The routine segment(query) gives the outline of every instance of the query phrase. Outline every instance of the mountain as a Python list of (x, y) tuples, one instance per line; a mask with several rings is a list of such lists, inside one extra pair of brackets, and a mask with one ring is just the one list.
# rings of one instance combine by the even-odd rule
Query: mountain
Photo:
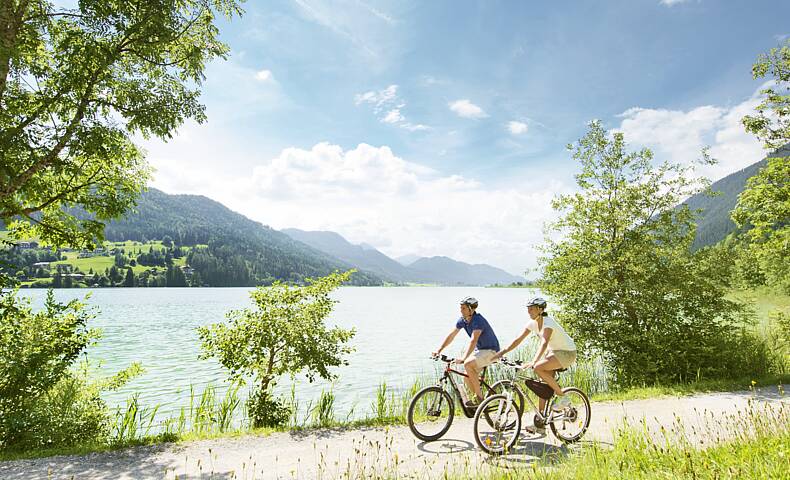
[(286, 229), (282, 231), (295, 239), (359, 268), (368, 271), (397, 283), (407, 282), (420, 283), (436, 283), (448, 285), (486, 285), (495, 283), (506, 284), (525, 280), (497, 268), (487, 265), (471, 265), (445, 257), (422, 258), (414, 256), (415, 261), (407, 266), (392, 259), (369, 245), (354, 245), (335, 232), (321, 231), (306, 231), (295, 229)]
[(354, 245), (337, 233), (328, 231), (306, 231), (290, 228), (281, 231), (296, 240), (339, 259), (362, 270), (369, 271), (395, 282), (405, 282), (414, 281), (410, 270), (369, 245)]
[(423, 257), (411, 254), (407, 254), (409, 255), (406, 255), (395, 258), (396, 261), (401, 264), (405, 266), (408, 266)]
[(448, 285), (470, 285), (509, 284), (515, 282), (523, 282), (524, 278), (514, 276), (498, 268), (483, 264), (472, 265), (441, 256), (426, 258), (421, 258), (410, 265), (409, 269), (417, 273), (423, 282), (438, 283)]
[(736, 205), (738, 196), (745, 188), (747, 180), (759, 172), (767, 163), (769, 157), (790, 156), (790, 143), (766, 158), (743, 169), (733, 173), (711, 184), (711, 192), (718, 192), (714, 197), (701, 192), (690, 197), (683, 203), (693, 210), (701, 210), (697, 223), (697, 229), (695, 239), (692, 246), (693, 250), (718, 243), (736, 230), (736, 226), (729, 216)]
[[(246, 286), (271, 284), (275, 280), (302, 282), (305, 278), (325, 275), (335, 270), (348, 270), (349, 264), (311, 247), (267, 226), (251, 220), (204, 196), (190, 195), (170, 195), (155, 189), (150, 189), (141, 196), (134, 211), (121, 220), (109, 222), (105, 229), (105, 237), (111, 241), (162, 239), (169, 235), (177, 245), (200, 246), (191, 250), (187, 262), (200, 276), (204, 283), (211, 286)], [(352, 278), (352, 283), (360, 285), (375, 285), (383, 283), (380, 278), (371, 273), (359, 271)]]

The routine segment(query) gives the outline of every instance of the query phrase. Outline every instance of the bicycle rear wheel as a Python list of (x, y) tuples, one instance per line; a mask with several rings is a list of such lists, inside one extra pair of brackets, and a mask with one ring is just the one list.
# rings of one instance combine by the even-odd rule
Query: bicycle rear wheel
[(589, 400), (585, 393), (579, 389), (574, 387), (564, 388), (563, 391), (570, 402), (569, 405), (558, 411), (553, 411), (554, 405), (561, 397), (554, 396), (549, 407), (552, 409), (553, 420), (550, 423), (550, 427), (554, 435), (564, 443), (572, 443), (577, 441), (583, 436), (590, 424), (591, 413), (591, 409)]
[(476, 443), (482, 450), (491, 455), (497, 455), (505, 453), (515, 445), (519, 437), (521, 426), (521, 414), (513, 397), (509, 398), (504, 394), (497, 394), (488, 397), (481, 403), (476, 412), (474, 420), (474, 434)]
[(443, 389), (437, 386), (429, 386), (419, 391), (413, 398), (409, 406), (407, 420), (411, 431), (416, 437), (424, 441), (432, 441), (441, 438), (451, 426), (454, 416), (454, 404), (450, 395)]

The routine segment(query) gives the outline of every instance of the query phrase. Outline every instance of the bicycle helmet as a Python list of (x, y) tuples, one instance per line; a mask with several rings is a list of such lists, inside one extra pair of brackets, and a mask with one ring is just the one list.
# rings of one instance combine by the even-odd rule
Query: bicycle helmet
[(532, 306), (537, 306), (541, 308), (546, 308), (547, 304), (547, 302), (544, 298), (540, 297), (535, 297), (529, 301), (526, 305), (527, 307)]
[(466, 297), (462, 299), (459, 303), (461, 305), (466, 305), (472, 308), (477, 308), (478, 304), (478, 300), (476, 298), (469, 296), (471, 297)]

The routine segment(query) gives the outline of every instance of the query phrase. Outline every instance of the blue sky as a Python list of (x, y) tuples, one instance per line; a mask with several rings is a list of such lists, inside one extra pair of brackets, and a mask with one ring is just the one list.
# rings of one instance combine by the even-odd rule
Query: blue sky
[(601, 119), (608, 128), (622, 130), (634, 147), (651, 146), (659, 157), (687, 164), (698, 157), (701, 146), (709, 145), (721, 164), (699, 173), (715, 179), (759, 160), (764, 155), (756, 141), (744, 133), (738, 121), (759, 101), (750, 69), (758, 53), (777, 45), (790, 34), (790, 3), (777, 1), (649, 0), (553, 2), (545, 1), (439, 1), (409, 2), (278, 0), (246, 3), (244, 16), (221, 24), (222, 37), (232, 50), (229, 60), (209, 65), (203, 96), (210, 120), (204, 125), (186, 124), (171, 142), (144, 141), (151, 163), (158, 169), (154, 185), (170, 193), (193, 193), (207, 195), (254, 219), (274, 227), (335, 230), (354, 242), (366, 242), (391, 255), (445, 255), (472, 263), (486, 262), (518, 274), (535, 267), (543, 223), (555, 216), (548, 203), (555, 194), (572, 191), (575, 167), (564, 147), (582, 136), (590, 119)]

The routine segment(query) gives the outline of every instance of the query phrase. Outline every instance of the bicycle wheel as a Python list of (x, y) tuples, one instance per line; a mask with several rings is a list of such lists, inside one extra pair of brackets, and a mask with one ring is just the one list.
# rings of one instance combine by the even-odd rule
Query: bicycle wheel
[(513, 447), (518, 440), (521, 426), (521, 414), (517, 408), (513, 397), (509, 398), (504, 394), (496, 394), (485, 399), (477, 409), (474, 420), (474, 434), (477, 445), (484, 451), (490, 455), (498, 455), (506, 452)]
[(577, 441), (583, 436), (590, 424), (591, 413), (591, 409), (589, 400), (585, 393), (579, 389), (574, 387), (564, 388), (565, 395), (570, 401), (569, 405), (558, 411), (553, 411), (554, 403), (558, 401), (557, 395), (551, 401), (550, 405), (553, 417), (550, 423), (550, 427), (554, 435), (564, 443), (572, 443)]
[[(512, 388), (514, 392), (514, 400), (520, 417), (524, 411), (524, 396), (522, 391), (518, 387), (518, 386), (507, 380), (503, 380), (494, 384), (491, 388), (494, 394), (503, 394), (508, 390)], [(491, 428), (494, 426), (493, 422), (488, 413), (489, 412), (484, 412), (485, 418)]]
[(413, 398), (409, 406), (407, 420), (412, 433), (418, 438), (424, 441), (432, 441), (441, 438), (451, 426), (454, 416), (454, 404), (450, 395), (444, 390), (437, 386), (429, 386), (419, 391)]

